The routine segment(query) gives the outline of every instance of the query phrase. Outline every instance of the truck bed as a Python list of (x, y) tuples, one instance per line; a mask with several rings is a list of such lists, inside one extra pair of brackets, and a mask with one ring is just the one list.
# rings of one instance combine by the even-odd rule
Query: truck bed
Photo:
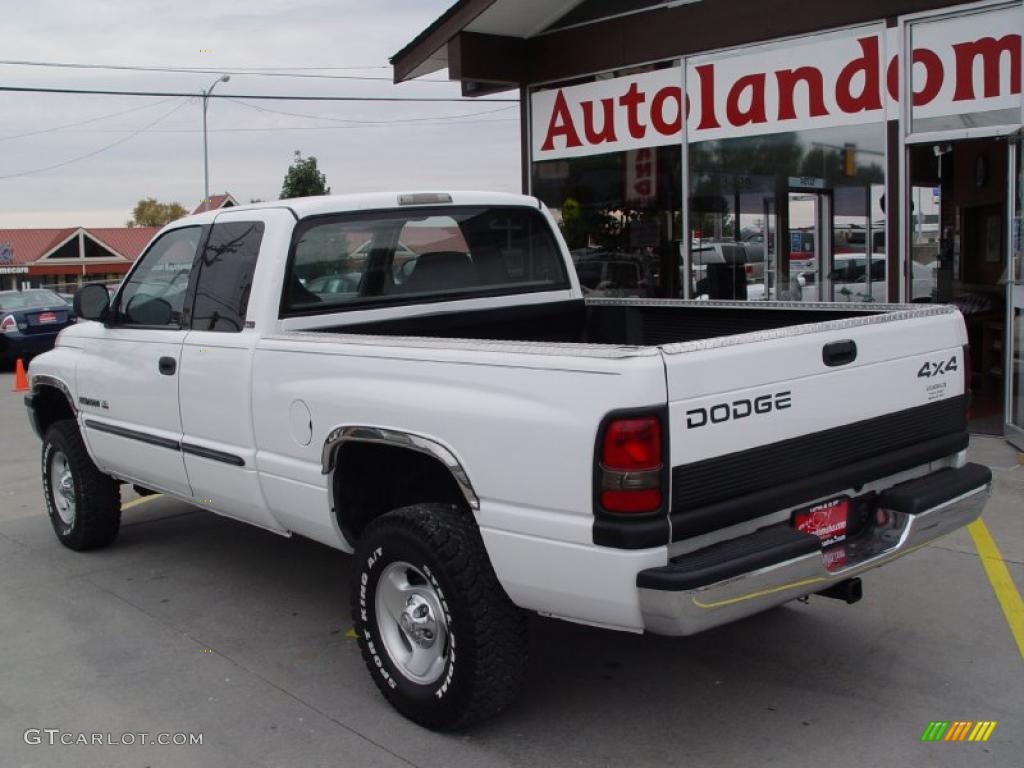
[(373, 322), (326, 326), (314, 330), (321, 332), (348, 333), (387, 336), (472, 339), (523, 342), (546, 342), (649, 346), (696, 341), (794, 326), (878, 315), (897, 308), (889, 305), (864, 305), (852, 310), (851, 305), (626, 299), (583, 299), (578, 300), (467, 311), (441, 311)]

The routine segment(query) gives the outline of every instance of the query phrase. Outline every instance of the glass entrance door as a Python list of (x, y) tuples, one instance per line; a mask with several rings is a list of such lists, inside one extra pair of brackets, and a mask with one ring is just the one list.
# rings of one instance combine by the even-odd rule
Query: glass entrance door
[(1024, 451), (1024, 173), (1022, 169), (1022, 156), (1024, 152), (1024, 133), (1019, 133), (1010, 146), (1009, 201), (1010, 219), (1009, 236), (1010, 248), (1008, 268), (1008, 301), (1007, 368), (1008, 372), (1005, 433), (1008, 440), (1018, 448)]
[(775, 265), (775, 285), (779, 287), (777, 299), (808, 302), (833, 300), (832, 274), (833, 224), (830, 193), (823, 190), (790, 190), (787, 194), (787, 206), (779, 251), (780, 257)]

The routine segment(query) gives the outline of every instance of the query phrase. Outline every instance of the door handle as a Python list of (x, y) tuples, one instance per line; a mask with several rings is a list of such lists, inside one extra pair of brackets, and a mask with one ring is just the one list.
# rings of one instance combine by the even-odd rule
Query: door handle
[(175, 375), (177, 364), (175, 358), (164, 356), (159, 359), (159, 365), (158, 363), (159, 372), (164, 375)]
[(826, 366), (833, 367), (845, 365), (854, 361), (857, 356), (857, 348), (856, 343), (852, 340), (842, 340), (827, 344), (823, 347), (822, 358)]

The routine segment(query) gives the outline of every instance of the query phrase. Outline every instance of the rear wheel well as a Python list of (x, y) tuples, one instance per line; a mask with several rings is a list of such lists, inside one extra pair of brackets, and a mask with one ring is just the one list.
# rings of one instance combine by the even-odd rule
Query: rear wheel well
[(54, 386), (42, 386), (36, 390), (33, 403), (36, 419), (43, 436), (52, 424), (63, 419), (75, 420), (75, 412), (65, 394)]
[(468, 512), (468, 504), (451, 472), (437, 459), (427, 454), (395, 446), (355, 442), (338, 447), (332, 482), (334, 513), (345, 536), (352, 543), (358, 540), (366, 526), (374, 519), (394, 509), (422, 503), (444, 503), (456, 505)]

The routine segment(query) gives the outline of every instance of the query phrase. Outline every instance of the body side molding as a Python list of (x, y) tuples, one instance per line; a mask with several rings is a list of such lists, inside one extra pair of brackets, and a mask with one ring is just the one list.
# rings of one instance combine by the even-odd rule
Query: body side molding
[(453, 477), (466, 501), (472, 509), (479, 510), (479, 500), (462, 465), (449, 449), (432, 439), (418, 435), (389, 429), (365, 426), (342, 426), (332, 430), (325, 441), (322, 453), (322, 474), (330, 474), (335, 466), (337, 451), (343, 444), (353, 442), (386, 445), (408, 449), (431, 456), (441, 462)]
[(181, 445), (179, 441), (131, 429), (105, 423), (86, 418), (84, 422), (86, 427), (103, 432), (176, 451), (181, 451)]
[(245, 460), (241, 457), (227, 452), (205, 447), (184, 441), (180, 443), (180, 449), (184, 453), (240, 467), (245, 467)]

